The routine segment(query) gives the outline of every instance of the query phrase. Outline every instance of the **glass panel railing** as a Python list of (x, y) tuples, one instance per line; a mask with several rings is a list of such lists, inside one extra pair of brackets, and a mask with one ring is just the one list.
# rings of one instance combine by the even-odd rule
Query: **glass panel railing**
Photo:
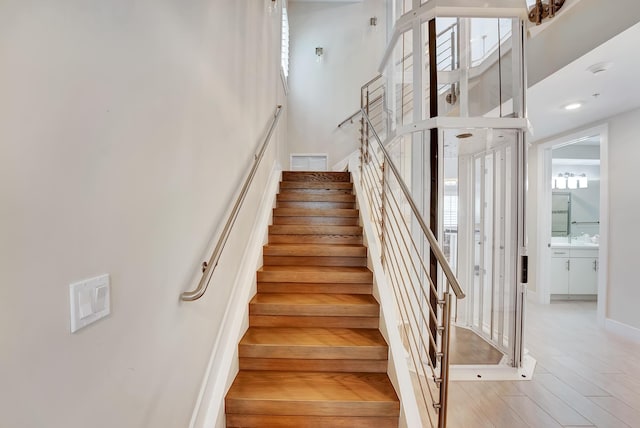
[[(514, 103), (514, 94), (521, 93), (522, 79), (516, 78), (522, 69), (520, 52), (514, 52), (512, 44), (513, 28), (519, 25), (519, 19), (503, 18), (435, 18), (435, 44), (429, 41), (429, 22), (422, 22), (420, 35), (413, 34), (413, 30), (405, 31), (398, 37), (387, 73), (388, 93), (392, 102), (390, 108), (393, 112), (392, 129), (415, 123), (416, 94), (418, 86), (422, 87), (420, 91), (422, 98), (418, 106), (422, 109), (421, 120), (436, 116), (461, 117), (522, 117), (524, 109), (518, 108), (520, 97)], [(414, 37), (421, 37), (422, 55), (414, 55)], [(425, 64), (420, 73), (414, 73), (417, 63)], [(419, 74), (422, 79), (419, 86), (414, 81)], [(435, 92), (430, 88), (434, 81), (437, 86)]]

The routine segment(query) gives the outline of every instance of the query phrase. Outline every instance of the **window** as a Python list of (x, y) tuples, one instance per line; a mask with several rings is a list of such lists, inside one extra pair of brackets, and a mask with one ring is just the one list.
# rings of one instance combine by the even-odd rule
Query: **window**
[(282, 5), (282, 14), (281, 37), (281, 68), (285, 83), (288, 77), (289, 71), (289, 26), (287, 8), (287, 4), (285, 0), (283, 0)]

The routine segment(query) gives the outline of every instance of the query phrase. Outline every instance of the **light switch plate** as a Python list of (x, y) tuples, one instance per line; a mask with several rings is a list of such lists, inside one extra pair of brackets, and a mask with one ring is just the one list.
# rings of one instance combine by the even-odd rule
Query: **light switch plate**
[(71, 330), (72, 333), (106, 316), (110, 313), (110, 276), (107, 274), (84, 280), (69, 285), (70, 295), (70, 308)]

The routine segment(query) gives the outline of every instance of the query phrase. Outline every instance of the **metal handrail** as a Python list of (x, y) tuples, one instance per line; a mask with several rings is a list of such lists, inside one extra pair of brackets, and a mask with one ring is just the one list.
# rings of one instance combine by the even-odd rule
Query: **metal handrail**
[(369, 130), (377, 142), (380, 149), (383, 154), (388, 166), (396, 177), (401, 190), (410, 206), (418, 223), (429, 243), (431, 250), (439, 263), (446, 278), (454, 293), (458, 299), (463, 299), (465, 295), (453, 271), (440, 247), (436, 237), (427, 225), (422, 216), (406, 185), (402, 179), (402, 176), (393, 162), (388, 152), (377, 133), (364, 109), (361, 112), (363, 118), (367, 121)]
[(224, 248), (244, 200), (264, 154), (277, 124), (282, 110), (282, 105), (277, 105), (271, 124), (266, 137), (254, 159), (253, 165), (248, 175), (236, 200), (233, 208), (226, 222), (221, 235), (208, 262), (202, 262), (203, 270), (202, 277), (196, 289), (192, 291), (183, 292), (180, 297), (182, 301), (194, 301), (200, 298), (204, 295), (211, 280), (214, 271), (217, 266)]
[[(357, 111), (347, 118), (341, 122), (338, 126), (338, 128), (340, 128), (344, 125), (348, 123), (353, 123), (353, 119), (354, 119), (361, 114), (362, 110), (358, 109)], [(379, 101), (383, 98), (382, 94), (370, 101), (371, 106), (372, 105)]]

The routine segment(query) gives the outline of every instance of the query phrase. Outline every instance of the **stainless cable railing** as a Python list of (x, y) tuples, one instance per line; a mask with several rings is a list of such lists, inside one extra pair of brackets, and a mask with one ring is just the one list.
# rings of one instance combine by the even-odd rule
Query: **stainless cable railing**
[(338, 129), (348, 124), (352, 124), (354, 120), (360, 115), (363, 107), (368, 111), (369, 116), (374, 124), (379, 125), (383, 117), (383, 107), (385, 104), (385, 90), (384, 83), (382, 80), (382, 75), (379, 74), (365, 84), (369, 89), (366, 99), (362, 99), (360, 108), (355, 112), (338, 124)]
[(273, 118), (267, 134), (259, 150), (255, 155), (253, 164), (245, 180), (231, 212), (228, 217), (223, 230), (220, 236), (209, 260), (202, 263), (202, 276), (196, 289), (192, 291), (183, 292), (180, 297), (182, 301), (194, 301), (200, 298), (204, 295), (211, 280), (214, 271), (218, 264), (223, 251), (230, 234), (251, 184), (270, 141), (273, 133), (277, 124), (282, 110), (282, 106), (278, 105), (275, 110)]
[[(424, 417), (432, 427), (446, 427), (449, 371), (449, 346), (452, 298), (463, 299), (465, 295), (433, 232), (427, 225), (404, 180), (401, 172), (395, 163), (389, 149), (400, 146), (404, 136), (398, 136), (385, 146), (364, 107), (361, 112), (363, 121), (359, 175), (362, 190), (377, 236), (383, 267), (394, 296), (400, 320), (399, 328), (418, 395), (422, 398)], [(437, 273), (434, 277), (434, 259)], [(440, 275), (445, 281), (437, 281)]]
[[(347, 124), (349, 124), (353, 123), (354, 119), (358, 117), (361, 113), (361, 109), (358, 109), (358, 110), (338, 124), (338, 128), (340, 128)], [(383, 96), (382, 95), (378, 95), (378, 96), (372, 99), (370, 103), (370, 107), (373, 107), (379, 104), (382, 105)]]

